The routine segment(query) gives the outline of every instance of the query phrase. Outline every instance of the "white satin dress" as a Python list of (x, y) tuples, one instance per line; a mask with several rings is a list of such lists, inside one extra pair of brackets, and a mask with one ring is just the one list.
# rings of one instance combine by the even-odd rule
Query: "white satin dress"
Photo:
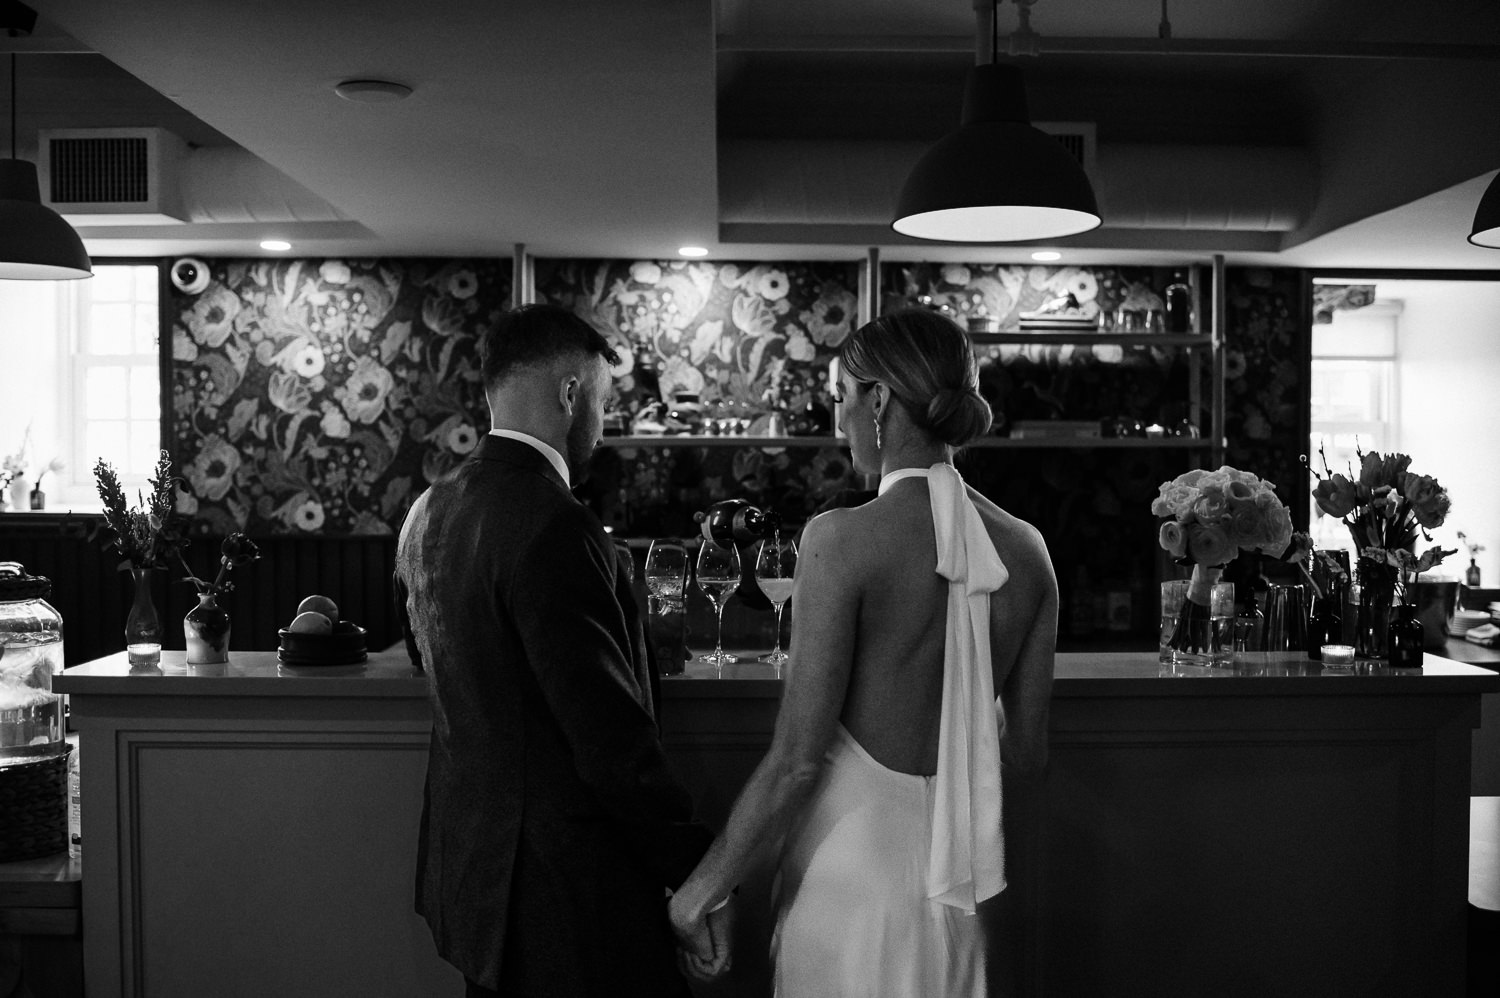
[(955, 469), (942, 463), (927, 469), (902, 469), (881, 479), (880, 494), (902, 478), (922, 476), (928, 479), (938, 550), (938, 573), (950, 580), (938, 770), (934, 776), (909, 775), (883, 767), (840, 725), (813, 796), (789, 832), (776, 878), (776, 931), (771, 942), (778, 998), (982, 996), (985, 992), (984, 943), (974, 906), (1005, 887), (1000, 801), (999, 706), (994, 695), (989, 646), (989, 596), (1009, 577)]

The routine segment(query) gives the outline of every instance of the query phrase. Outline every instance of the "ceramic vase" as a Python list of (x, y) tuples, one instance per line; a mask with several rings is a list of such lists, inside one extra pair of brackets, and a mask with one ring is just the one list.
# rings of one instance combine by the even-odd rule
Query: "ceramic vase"
[(186, 660), (189, 665), (201, 665), (227, 662), (230, 631), (230, 618), (228, 612), (220, 606), (214, 593), (199, 593), (199, 604), (187, 613), (184, 619), (184, 630), (186, 650)]

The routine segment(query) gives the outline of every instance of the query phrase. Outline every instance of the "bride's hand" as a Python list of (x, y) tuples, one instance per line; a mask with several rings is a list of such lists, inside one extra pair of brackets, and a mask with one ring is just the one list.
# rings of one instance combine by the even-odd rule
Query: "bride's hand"
[(704, 982), (715, 980), (727, 971), (730, 965), (730, 938), (732, 926), (732, 904), (704, 916), (693, 917), (675, 895), (669, 903), (669, 917), (679, 944), (679, 967), (685, 975)]

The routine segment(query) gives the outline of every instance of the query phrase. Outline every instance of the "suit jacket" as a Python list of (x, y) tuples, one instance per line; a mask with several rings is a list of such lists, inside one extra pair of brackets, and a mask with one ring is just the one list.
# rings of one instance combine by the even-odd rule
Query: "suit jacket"
[(486, 435), (473, 457), (417, 498), (403, 526), (396, 555), (396, 585), (414, 661), (427, 675), (433, 724), (417, 864), (416, 907), (430, 925), (439, 953), (477, 984), (527, 994), (687, 994), (675, 967), (663, 888), (678, 888), (708, 847), (712, 833), (692, 819), (692, 800), (668, 770), (653, 711), (655, 685), (634, 597), (617, 567), (615, 550), (594, 514), (572, 498), (549, 461), (524, 442)]

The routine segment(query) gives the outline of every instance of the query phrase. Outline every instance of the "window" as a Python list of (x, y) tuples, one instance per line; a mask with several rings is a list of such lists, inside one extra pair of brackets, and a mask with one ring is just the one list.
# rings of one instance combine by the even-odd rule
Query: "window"
[(98, 457), (103, 455), (119, 472), (122, 482), (144, 483), (155, 467), (161, 444), (159, 349), (158, 267), (151, 265), (97, 266), (93, 280), (81, 282), (77, 299), (76, 349), (73, 355), (71, 381), (77, 403), (72, 407), (73, 467), (91, 469)]
[(46, 508), (86, 510), (99, 508), (92, 467), (101, 456), (114, 465), (128, 494), (143, 486), (154, 468), (162, 437), (160, 367), (160, 266), (155, 263), (96, 263), (92, 279), (58, 282), (0, 281), (0, 367), (26, 373), (0, 401), (0, 453), (11, 454), (25, 440), (27, 473), (32, 482), (55, 458), (63, 467), (43, 474), (40, 486), (47, 495)]
[[(1331, 472), (1346, 474), (1359, 471), (1358, 451), (1387, 451), (1395, 445), (1393, 432), (1396, 396), (1396, 328), (1401, 309), (1399, 303), (1371, 300), (1351, 310), (1331, 310), (1331, 321), (1316, 323), (1313, 328), (1311, 376), (1311, 421), (1310, 458), (1315, 469), (1322, 472), (1321, 448)], [(1353, 550), (1350, 534), (1340, 521), (1322, 514), (1314, 502), (1310, 530), (1315, 547)]]

